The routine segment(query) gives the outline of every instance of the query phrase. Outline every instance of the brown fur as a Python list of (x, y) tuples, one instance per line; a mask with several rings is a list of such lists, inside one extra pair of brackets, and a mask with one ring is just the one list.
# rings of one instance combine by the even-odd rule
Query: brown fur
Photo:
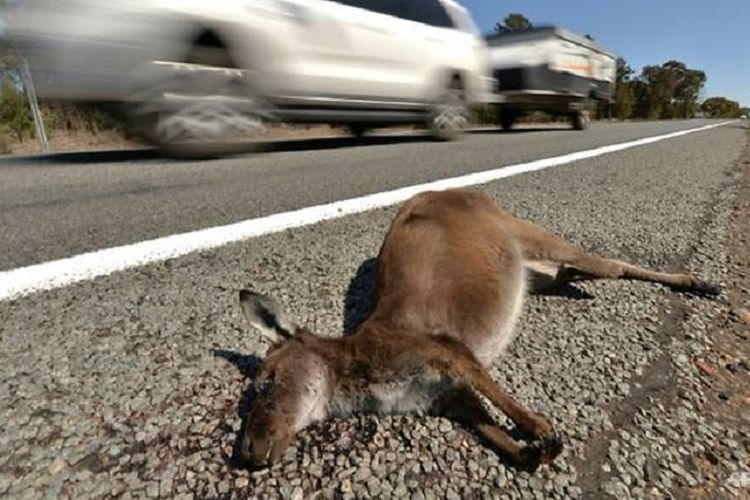
[[(588, 279), (639, 279), (659, 282), (678, 288), (716, 294), (717, 289), (689, 275), (658, 273), (623, 262), (596, 257), (527, 221), (518, 219), (500, 209), (489, 196), (463, 189), (418, 194), (402, 206), (391, 225), (380, 252), (375, 308), (355, 334), (345, 338), (320, 338), (286, 320), (271, 299), (246, 291), (241, 292), (241, 304), (250, 321), (275, 341), (258, 377), (258, 395), (248, 418), (242, 454), (257, 466), (276, 462), (295, 435), (304, 426), (331, 415), (365, 411), (388, 412), (430, 412), (442, 414), (470, 426), (499, 451), (518, 464), (533, 466), (552, 460), (563, 448), (548, 420), (516, 402), (496, 385), (486, 369), (511, 339), (526, 287), (526, 270), (530, 268), (535, 288)], [(532, 439), (528, 445), (517, 442), (493, 422), (478, 396), (484, 396)]]

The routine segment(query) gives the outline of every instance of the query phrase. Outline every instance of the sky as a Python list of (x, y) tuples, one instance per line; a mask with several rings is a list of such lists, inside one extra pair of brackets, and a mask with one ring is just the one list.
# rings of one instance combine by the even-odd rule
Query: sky
[(606, 47), (626, 59), (637, 73), (646, 65), (660, 64), (673, 59), (686, 63), (689, 67), (706, 71), (707, 79), (703, 97), (722, 96), (738, 101), (744, 106), (750, 106), (750, 0), (458, 0), (470, 10), (483, 31), (489, 32), (497, 21), (501, 21), (508, 13), (517, 12), (524, 14), (535, 24), (557, 24), (582, 34), (590, 34)]
[(646, 65), (661, 64), (672, 59), (682, 61), (692, 68), (704, 70), (708, 76), (703, 97), (722, 96), (738, 101), (745, 106), (750, 106), (750, 0), (458, 0), (470, 10), (483, 31), (490, 31), (496, 22), (501, 21), (508, 13), (517, 12), (526, 15), (534, 24), (556, 24), (582, 34), (590, 34), (603, 45), (625, 59), (638, 72)]

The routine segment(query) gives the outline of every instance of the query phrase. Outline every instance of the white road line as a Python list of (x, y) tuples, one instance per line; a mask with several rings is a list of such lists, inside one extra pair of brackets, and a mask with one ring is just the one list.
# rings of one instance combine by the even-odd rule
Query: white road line
[(40, 291), (53, 289), (151, 263), (225, 245), (247, 239), (363, 212), (399, 203), (422, 191), (439, 190), (483, 184), (500, 179), (559, 166), (722, 126), (735, 122), (730, 121), (597, 148), (466, 175), (405, 187), (393, 190), (267, 216), (235, 223), (82, 254), (72, 257), (0, 272), (0, 301), (18, 298)]

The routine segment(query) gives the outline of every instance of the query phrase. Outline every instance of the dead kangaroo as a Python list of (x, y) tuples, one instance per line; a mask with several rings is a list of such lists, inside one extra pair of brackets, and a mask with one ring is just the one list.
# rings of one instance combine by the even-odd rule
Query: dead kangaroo
[[(518, 465), (530, 467), (553, 460), (562, 450), (562, 443), (548, 419), (516, 402), (493, 381), (487, 368), (511, 342), (527, 288), (549, 287), (572, 281), (596, 279), (631, 279), (658, 282), (679, 289), (716, 295), (718, 288), (689, 275), (656, 272), (628, 263), (594, 256), (535, 225), (504, 212), (490, 197), (468, 189), (421, 193), (405, 203), (397, 213), (380, 251), (375, 303), (372, 313), (355, 333), (345, 338), (321, 338), (288, 320), (272, 299), (244, 290), (240, 292), (240, 304), (248, 321), (274, 342), (256, 380), (256, 399), (247, 419), (241, 449), (244, 458), (255, 468), (277, 461), (297, 433), (314, 421), (355, 412), (427, 412), (444, 415), (473, 429), (493, 447)], [(485, 397), (530, 438), (528, 443), (518, 442), (495, 423), (479, 397)], [(527, 270), (535, 277), (530, 281)]]

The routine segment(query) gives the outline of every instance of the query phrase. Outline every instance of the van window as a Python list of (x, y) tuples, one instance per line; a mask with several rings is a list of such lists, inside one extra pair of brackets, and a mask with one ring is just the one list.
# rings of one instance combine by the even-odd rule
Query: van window
[(391, 0), (397, 13), (393, 14), (405, 19), (443, 28), (452, 28), (453, 24), (452, 20), (443, 6), (438, 0)]
[(455, 27), (453, 22), (443, 5), (437, 0), (335, 0), (336, 2), (355, 7), (364, 9), (383, 14), (389, 15), (438, 27), (449, 28)]
[(339, 3), (353, 7), (360, 8), (377, 12), (378, 10), (374, 4), (379, 3), (378, 0), (333, 0), (334, 2)]

